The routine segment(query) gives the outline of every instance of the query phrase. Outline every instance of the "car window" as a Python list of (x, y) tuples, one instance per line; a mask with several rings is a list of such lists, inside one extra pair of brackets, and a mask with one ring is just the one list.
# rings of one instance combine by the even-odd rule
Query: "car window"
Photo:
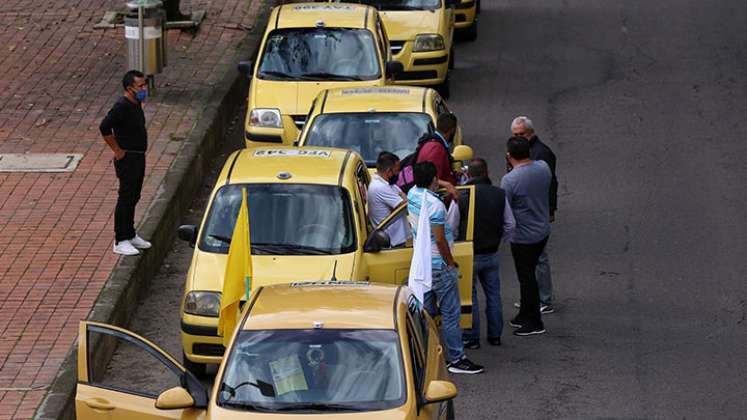
[(460, 224), (459, 226), (458, 235), (455, 241), (459, 242), (467, 240), (468, 224), (470, 220), (469, 215), (469, 208), (470, 198), (474, 189), (468, 188), (459, 188), (459, 196)]
[(347, 412), (381, 410), (401, 406), (406, 398), (403, 365), (398, 334), (393, 330), (351, 330), (312, 329), (308, 330), (284, 330), (240, 331), (230, 351), (223, 376), (217, 383), (219, 387), (217, 404), (228, 409), (269, 412), (322, 412), (326, 411)]
[(376, 23), (376, 27), (378, 35), (378, 44), (380, 51), (382, 60), (385, 62), (388, 60), (388, 50), (385, 44), (385, 33), (381, 23), (381, 19), (377, 16)]
[(353, 0), (354, 2), (372, 5), (380, 10), (435, 10), (441, 7), (441, 0)]
[[(118, 335), (110, 330), (88, 325), (87, 349), (88, 351), (89, 385), (156, 399), (161, 392), (180, 385), (181, 371), (153, 350), (130, 336), (124, 335)], [(93, 353), (97, 345), (106, 345), (115, 350), (109, 363), (104, 367), (97, 367)]]
[(372, 228), (369, 221), (366, 213), (368, 196), (367, 198), (367, 191), (370, 181), (370, 177), (366, 166), (361, 162), (356, 169), (356, 182), (362, 202), (359, 207), (360, 215), (362, 222), (366, 227), (365, 231), (370, 232)]
[(303, 145), (308, 146), (322, 146), (352, 149), (359, 153), (369, 167), (374, 167), (379, 154), (383, 151), (389, 151), (402, 159), (414, 152), (418, 141), (421, 137), (433, 131), (433, 123), (431, 117), (424, 113), (378, 113), (362, 112), (360, 113), (334, 113), (318, 115), (309, 129)]
[(415, 386), (418, 392), (422, 392), (425, 375), (425, 356), (419, 346), (416, 334), (416, 329), (408, 313), (407, 328), (408, 341), (410, 350), (409, 354), (413, 370)]
[(374, 80), (381, 77), (381, 70), (373, 34), (366, 29), (320, 28), (294, 28), (275, 30), (269, 34), (265, 44), (257, 74), (260, 79), (275, 80), (339, 80), (343, 81), (360, 80)]
[(233, 184), (220, 188), (212, 201), (206, 222), (200, 236), (199, 249), (208, 252), (227, 254), (242, 199), (242, 189), (247, 187), (252, 254), (273, 255), (317, 255), (349, 253), (356, 249), (356, 239), (350, 197), (345, 189), (332, 185), (289, 184)]
[(429, 331), (427, 319), (425, 317), (425, 311), (422, 309), (414, 295), (410, 295), (408, 303), (408, 312), (412, 319), (413, 324), (422, 344), (422, 349), (427, 349), (429, 340)]

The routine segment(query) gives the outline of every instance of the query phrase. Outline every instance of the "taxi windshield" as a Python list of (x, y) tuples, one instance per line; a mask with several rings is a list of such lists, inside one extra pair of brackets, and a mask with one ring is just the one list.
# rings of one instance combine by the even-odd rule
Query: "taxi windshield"
[(338, 113), (322, 114), (316, 117), (309, 129), (303, 146), (324, 146), (351, 149), (359, 153), (369, 167), (375, 166), (379, 153), (383, 151), (388, 151), (395, 154), (401, 159), (414, 152), (420, 138), (434, 129), (430, 115), (422, 113)]
[(258, 78), (269, 80), (351, 81), (379, 79), (381, 73), (374, 40), (370, 31), (362, 29), (324, 28), (297, 28), (276, 30), (268, 36), (258, 71)]
[(315, 329), (311, 330), (280, 330), (242, 331), (238, 334), (230, 351), (218, 391), (217, 405), (229, 409), (270, 412), (307, 413), (372, 411), (397, 407), (405, 403), (405, 384), (398, 335), (394, 330), (338, 330)]
[(373, 6), (380, 10), (386, 11), (389, 10), (434, 10), (441, 7), (441, 0), (357, 0), (356, 2)]
[(222, 187), (214, 196), (200, 241), (199, 246), (202, 251), (227, 254), (242, 199), (242, 188), (247, 188), (252, 255), (328, 255), (352, 252), (355, 248), (355, 239), (349, 195), (339, 186), (299, 184), (235, 184)]

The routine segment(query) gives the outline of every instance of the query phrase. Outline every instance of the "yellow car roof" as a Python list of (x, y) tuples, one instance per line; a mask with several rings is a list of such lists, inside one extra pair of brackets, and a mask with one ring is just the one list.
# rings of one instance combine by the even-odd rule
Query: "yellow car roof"
[(363, 87), (330, 89), (320, 95), (324, 104), (321, 113), (356, 112), (428, 112), (429, 100), (429, 88), (402, 86), (390, 86), (386, 87)]
[(375, 8), (367, 5), (340, 3), (292, 3), (278, 6), (274, 10), (275, 15), (270, 17), (270, 25), (275, 24), (273, 29), (318, 27), (322, 21), (324, 27), (366, 28), (373, 23), (372, 15), (377, 12)]
[(400, 288), (393, 285), (351, 281), (332, 281), (328, 282), (304, 282), (262, 287), (243, 326), (244, 330), (334, 328), (343, 329), (395, 329), (394, 307)]
[(342, 170), (353, 152), (348, 150), (322, 147), (309, 147), (301, 148), (279, 145), (239, 150), (229, 157), (217, 184), (274, 183), (305, 183), (335, 185), (339, 184)]

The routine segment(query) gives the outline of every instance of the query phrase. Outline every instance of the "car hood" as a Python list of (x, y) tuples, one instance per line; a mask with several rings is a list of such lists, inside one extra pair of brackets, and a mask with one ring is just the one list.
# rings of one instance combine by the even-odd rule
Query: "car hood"
[(414, 40), (417, 34), (430, 33), (441, 33), (440, 22), (440, 12), (436, 11), (382, 11), (381, 14), (389, 40), (406, 41)]
[[(293, 256), (271, 255), (252, 255), (253, 281), (253, 288), (266, 285), (305, 281), (330, 280), (333, 276), (333, 271), (336, 261), (335, 277), (339, 279), (351, 279), (355, 257), (355, 253), (338, 255), (313, 255)], [(191, 285), (191, 290), (221, 291), (223, 287), (223, 280), (228, 254), (222, 254), (203, 252), (198, 252), (195, 256)]]
[(252, 83), (250, 104), (254, 104), (254, 108), (278, 108), (283, 115), (304, 115), (308, 113), (312, 101), (322, 90), (334, 88), (375, 86), (382, 85), (384, 79), (378, 79), (367, 81), (344, 82), (338, 81), (275, 81), (255, 79)]

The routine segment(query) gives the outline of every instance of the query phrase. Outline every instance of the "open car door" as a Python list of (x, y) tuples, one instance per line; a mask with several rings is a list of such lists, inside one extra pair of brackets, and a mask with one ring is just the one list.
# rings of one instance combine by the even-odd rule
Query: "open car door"
[[(408, 240), (404, 247), (394, 248), (389, 248), (389, 238), (385, 231), (389, 226), (401, 217), (407, 218), (407, 206), (403, 205), (396, 209), (370, 233), (364, 245), (364, 263), (367, 267), (370, 281), (397, 284), (407, 284), (413, 251), (412, 240)], [(473, 262), (474, 200), (474, 186), (461, 186), (456, 188), (460, 191), (460, 225), (454, 243), (452, 253), (459, 266), (459, 292), (462, 309), (461, 322), (461, 328), (472, 328), (472, 284)]]
[[(77, 420), (110, 419), (114, 420), (125, 419), (201, 419), (205, 417), (208, 397), (205, 387), (172, 357), (147, 340), (126, 330), (110, 325), (81, 320), (79, 328), (78, 349), (78, 379), (75, 402)], [(110, 359), (108, 363), (101, 362)]]

